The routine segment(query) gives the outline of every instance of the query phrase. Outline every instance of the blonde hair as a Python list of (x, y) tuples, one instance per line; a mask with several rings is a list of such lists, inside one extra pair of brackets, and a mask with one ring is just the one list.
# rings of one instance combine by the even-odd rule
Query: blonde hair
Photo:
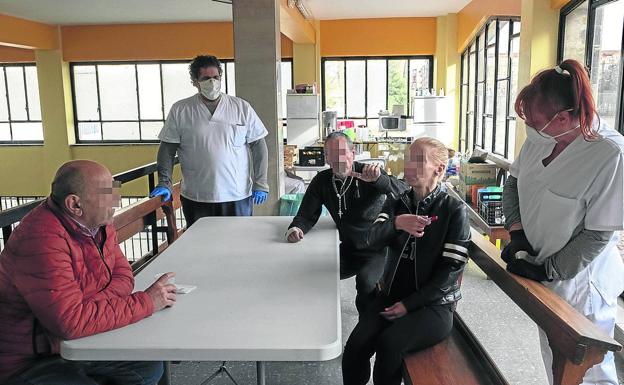
[(416, 145), (422, 145), (426, 146), (432, 150), (430, 154), (439, 164), (445, 166), (445, 171), (449, 159), (448, 150), (444, 144), (440, 141), (434, 138), (430, 137), (422, 137), (415, 140), (410, 147)]

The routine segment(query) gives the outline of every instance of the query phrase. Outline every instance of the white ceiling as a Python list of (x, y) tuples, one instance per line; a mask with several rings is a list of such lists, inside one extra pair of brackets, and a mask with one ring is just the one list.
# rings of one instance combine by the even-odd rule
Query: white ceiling
[[(215, 2), (211, 0), (0, 0), (0, 13), (51, 24), (71, 25), (76, 24), (156, 23), (170, 22), (215, 21), (232, 21), (231, 5)], [(462, 9), (471, 0), (306, 0), (308, 7), (316, 19), (335, 19), (428, 16), (436, 16), (456, 12)]]
[(445, 15), (449, 13), (455, 13), (459, 11), (468, 4), (471, 0), (306, 0), (306, 4), (316, 19), (339, 19), (362, 18), (405, 17), (411, 17), (420, 16), (424, 17)]

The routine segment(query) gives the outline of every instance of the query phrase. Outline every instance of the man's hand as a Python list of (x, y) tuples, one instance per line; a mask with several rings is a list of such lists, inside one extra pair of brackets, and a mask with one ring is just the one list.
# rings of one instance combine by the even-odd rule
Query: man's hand
[(175, 273), (169, 272), (164, 274), (145, 291), (151, 298), (154, 304), (154, 312), (164, 309), (164, 308), (173, 306), (176, 300), (176, 285), (168, 283), (169, 279), (175, 277)]
[(263, 204), (266, 200), (268, 196), (268, 193), (264, 191), (257, 190), (252, 192), (254, 204), (259, 205)]
[(287, 233), (287, 238), (288, 242), (292, 243), (296, 243), (304, 239), (304, 234), (302, 230), (300, 228), (296, 227), (292, 227)]
[(390, 307), (384, 309), (384, 311), (379, 313), (380, 315), (390, 321), (400, 318), (406, 315), (407, 314), (407, 310), (403, 304), (402, 302), (398, 302), (396, 303)]
[(167, 187), (161, 186), (156, 186), (149, 195), (150, 197), (161, 196), (162, 201), (166, 202), (171, 200), (172, 196), (171, 191)]
[(511, 263), (516, 260), (516, 253), (523, 251), (531, 255), (535, 256), (537, 254), (531, 245), (526, 237), (524, 230), (510, 231), (510, 243), (505, 247), (501, 253), (501, 258), (507, 263)]
[(423, 236), (425, 227), (431, 224), (431, 219), (427, 217), (417, 215), (409, 214), (403, 214), (396, 217), (395, 222), (395, 228), (406, 232), (415, 237), (419, 238)]
[(513, 261), (507, 265), (507, 271), (520, 276), (533, 280), (540, 282), (545, 281), (551, 281), (546, 272), (545, 265), (535, 265), (526, 261), (521, 259), (518, 259)]
[(373, 183), (377, 181), (381, 175), (381, 167), (376, 164), (365, 164), (361, 173), (353, 171), (350, 172), (350, 176), (357, 178), (365, 182)]

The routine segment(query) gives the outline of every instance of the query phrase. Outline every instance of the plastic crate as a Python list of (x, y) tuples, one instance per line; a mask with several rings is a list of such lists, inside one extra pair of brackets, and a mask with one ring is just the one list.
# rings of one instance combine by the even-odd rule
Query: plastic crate
[(487, 224), (491, 226), (502, 226), (505, 220), (503, 212), (502, 200), (503, 190), (501, 187), (486, 187), (478, 190), (477, 195), (477, 211)]
[[(304, 193), (297, 193), (295, 194), (287, 194), (283, 195), (280, 199), (280, 205), (279, 216), (295, 216), (297, 213), (303, 199)], [(321, 216), (326, 216), (330, 214), (324, 205), (322, 208)]]

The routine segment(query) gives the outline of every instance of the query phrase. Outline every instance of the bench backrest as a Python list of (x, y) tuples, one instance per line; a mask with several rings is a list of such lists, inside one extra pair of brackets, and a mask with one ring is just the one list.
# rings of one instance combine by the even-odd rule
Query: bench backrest
[[(121, 209), (116, 212), (113, 219), (117, 234), (118, 241), (123, 242), (143, 231), (149, 226), (164, 218), (166, 221), (165, 231), (167, 240), (164, 244), (159, 244), (157, 248), (148, 255), (150, 260), (157, 255), (178, 238), (180, 232), (177, 228), (175, 210), (180, 207), (180, 185), (176, 184), (172, 190), (173, 200), (168, 202), (162, 202), (161, 197), (148, 198), (144, 198), (132, 204)], [(147, 261), (142, 261), (133, 267), (138, 267), (142, 268)]]
[(553, 371), (555, 384), (579, 384), (587, 370), (594, 365), (601, 362), (608, 351), (618, 351), (623, 348), (618, 342), (598, 329), (594, 324), (551, 290), (540, 283), (506, 272), (505, 264), (500, 257), (500, 251), (476, 230), (472, 229), (472, 240), (469, 252), (471, 258), (484, 272), (491, 279), (545, 332), (548, 337), (550, 345), (553, 351)]

